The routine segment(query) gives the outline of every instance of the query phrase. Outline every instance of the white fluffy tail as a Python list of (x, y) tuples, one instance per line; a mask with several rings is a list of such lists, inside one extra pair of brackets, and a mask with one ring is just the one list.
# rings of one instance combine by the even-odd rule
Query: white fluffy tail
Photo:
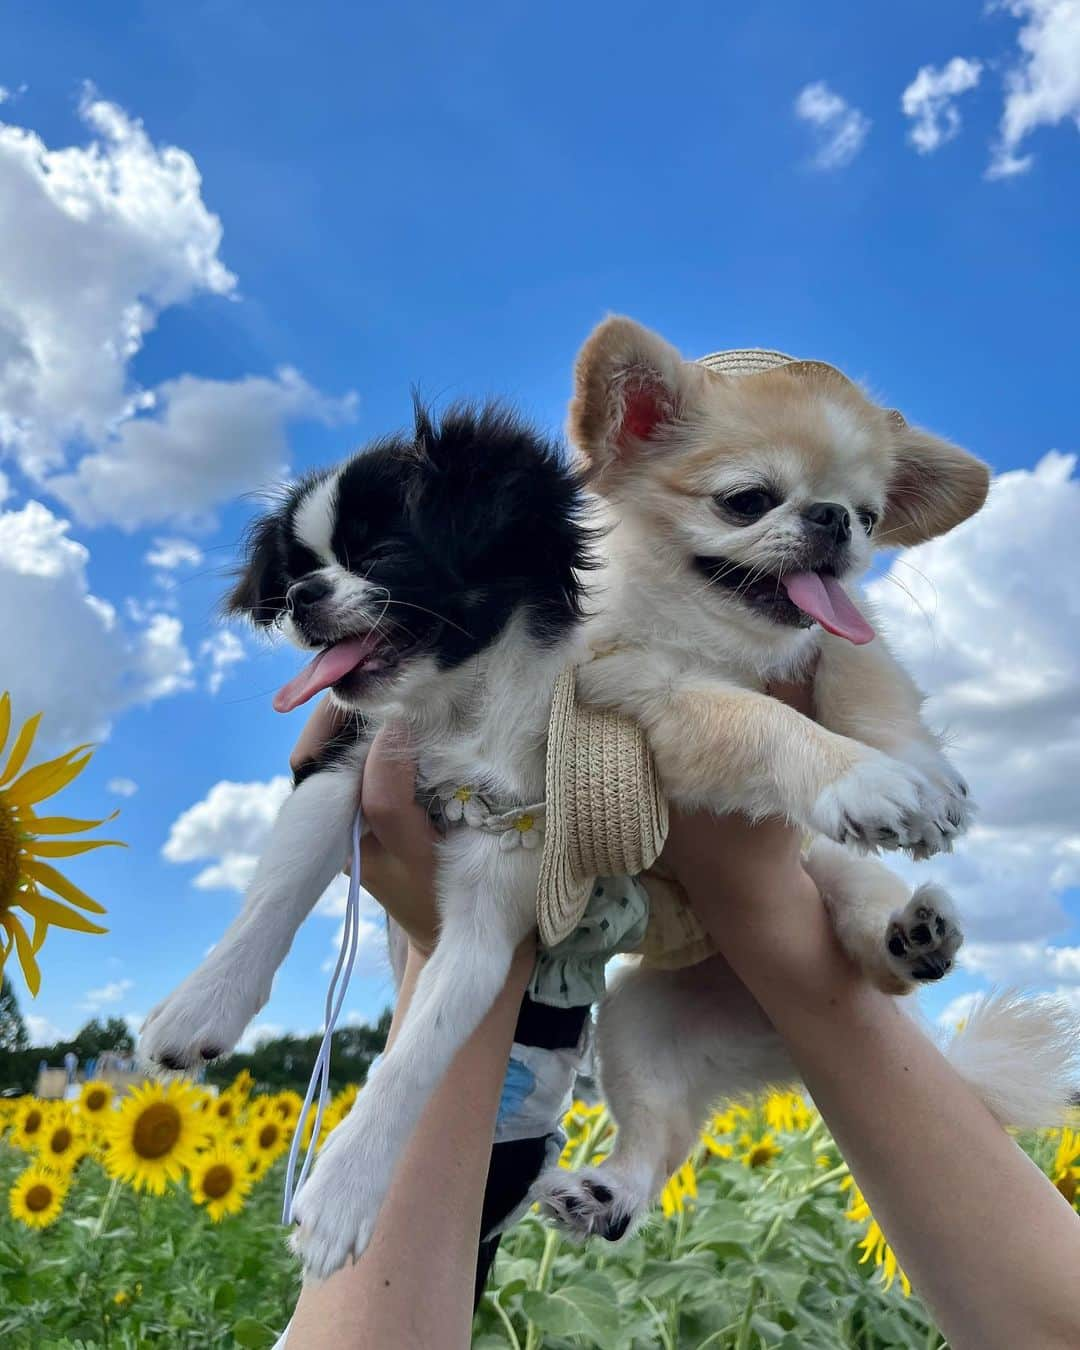
[(1047, 995), (1025, 996), (1010, 991), (988, 996), (973, 1007), (962, 1027), (945, 1046), (945, 1055), (1003, 1125), (1026, 1129), (1046, 1128), (1060, 1125), (1080, 1102), (1080, 1018), (1067, 1000)]

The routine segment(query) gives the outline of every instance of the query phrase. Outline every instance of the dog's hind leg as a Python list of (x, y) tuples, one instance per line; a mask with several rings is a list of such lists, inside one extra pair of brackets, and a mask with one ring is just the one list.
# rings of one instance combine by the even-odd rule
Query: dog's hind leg
[(813, 843), (804, 863), (827, 905), (835, 932), (848, 955), (881, 991), (899, 996), (947, 974), (964, 939), (955, 906), (946, 892), (937, 884), (925, 883), (912, 892), (907, 884), (878, 860), (855, 853), (821, 837)]
[(293, 1208), (300, 1227), (293, 1241), (309, 1275), (323, 1279), (366, 1248), (399, 1158), (431, 1095), (459, 1051), (488, 1012), (506, 982), (516, 947), (535, 924), (536, 860), (518, 848), (512, 854), (500, 852), (497, 839), (480, 838), (471, 830), (450, 836), (443, 848), (451, 864), (442, 873), (442, 921), (438, 942), (419, 979), (408, 1012), (393, 1045), (343, 1122), (334, 1130)]
[(721, 957), (715, 957), (692, 968), (673, 971), (639, 968), (620, 976), (601, 1006), (596, 1031), (603, 1092), (618, 1128), (613, 1153), (602, 1163), (575, 1171), (552, 1167), (538, 1179), (532, 1195), (569, 1235), (582, 1238), (595, 1234), (616, 1241), (645, 1217), (669, 1176), (687, 1159), (711, 1107), (720, 1100), (751, 1093), (770, 1083), (790, 1083), (796, 1075), (778, 1036)]

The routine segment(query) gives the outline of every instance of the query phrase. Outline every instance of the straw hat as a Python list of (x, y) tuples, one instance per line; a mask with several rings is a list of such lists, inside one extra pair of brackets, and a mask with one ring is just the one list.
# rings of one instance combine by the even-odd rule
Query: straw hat
[[(574, 670), (567, 670), (557, 682), (550, 715), (546, 765), (546, 814), (537, 904), (538, 931), (544, 945), (553, 946), (573, 932), (582, 918), (598, 876), (638, 875), (654, 866), (668, 833), (668, 809), (644, 733), (632, 719), (610, 711), (590, 708), (577, 701)], [(643, 948), (655, 955), (671, 949), (676, 931), (686, 950), (700, 950), (700, 929), (670, 883), (650, 888), (656, 914)], [(788, 365), (834, 371), (823, 363), (804, 362), (776, 351), (751, 349), (712, 353), (697, 363), (726, 377), (748, 375)]]

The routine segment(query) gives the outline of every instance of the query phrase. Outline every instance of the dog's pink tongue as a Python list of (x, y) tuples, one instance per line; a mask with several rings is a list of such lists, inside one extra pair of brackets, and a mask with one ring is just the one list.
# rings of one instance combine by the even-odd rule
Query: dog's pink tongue
[(858, 646), (868, 643), (875, 637), (874, 630), (852, 602), (835, 577), (811, 572), (804, 572), (782, 577), (782, 583), (790, 600), (800, 609), (813, 618), (830, 633), (845, 638)]
[(322, 651), (296, 676), (280, 689), (273, 699), (273, 708), (282, 713), (289, 712), (311, 699), (316, 694), (329, 687), (360, 664), (371, 652), (377, 644), (377, 637), (373, 632), (363, 637), (343, 640)]

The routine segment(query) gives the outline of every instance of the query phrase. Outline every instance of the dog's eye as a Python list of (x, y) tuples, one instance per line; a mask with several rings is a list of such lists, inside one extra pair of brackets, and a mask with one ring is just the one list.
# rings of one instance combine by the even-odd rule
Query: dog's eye
[(869, 535), (872, 531), (878, 520), (878, 514), (870, 508), (857, 508), (856, 515), (865, 533)]
[(747, 522), (755, 521), (770, 511), (778, 504), (774, 495), (765, 489), (749, 489), (726, 496), (718, 496), (716, 499), (719, 506), (728, 513)]

